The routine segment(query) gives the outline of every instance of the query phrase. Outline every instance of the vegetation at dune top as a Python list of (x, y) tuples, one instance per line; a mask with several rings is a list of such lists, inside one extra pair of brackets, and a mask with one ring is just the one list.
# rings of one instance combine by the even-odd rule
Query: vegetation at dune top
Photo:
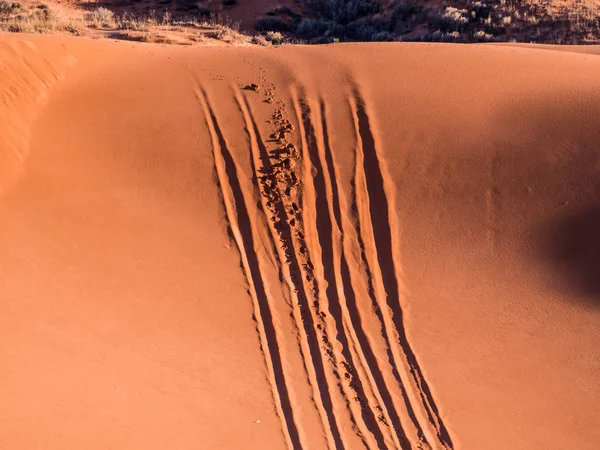
[(187, 45), (199, 42), (221, 41), (232, 44), (269, 46), (291, 43), (314, 43), (407, 41), (428, 42), (528, 42), (562, 44), (600, 44), (600, 0), (445, 0), (441, 2), (429, 0), (287, 0), (289, 4), (276, 6), (255, 20), (251, 17), (247, 18), (245, 31), (240, 29), (240, 23), (227, 18), (241, 6), (248, 7), (247, 0), (195, 0), (159, 1), (166, 8), (159, 12), (149, 8), (150, 3), (136, 0), (110, 0), (106, 3), (74, 2), (72, 9), (22, 0), (0, 0), (0, 31), (40, 33), (66, 33), (76, 35), (97, 35), (120, 39)]
[(277, 8), (255, 23), (258, 31), (278, 31), (315, 43), (342, 41), (411, 41), (436, 42), (532, 42), (564, 44), (600, 43), (600, 0), (446, 0), (442, 3), (425, 0), (305, 0), (298, 0), (296, 11), (287, 7)]
[(280, 44), (287, 41), (286, 37), (280, 34), (276, 36), (269, 32), (264, 36), (257, 36), (239, 31), (239, 23), (231, 21), (226, 15), (214, 13), (196, 16), (179, 16), (175, 19), (168, 9), (159, 15), (152, 9), (146, 14), (135, 14), (127, 11), (119, 13), (102, 6), (88, 10), (74, 9), (67, 12), (59, 10), (48, 4), (28, 4), (11, 1), (0, 0), (0, 31), (14, 32), (67, 34), (80, 36), (87, 35), (94, 35), (117, 39), (168, 44), (191, 45), (197, 42), (221, 41), (226, 43), (270, 46)]

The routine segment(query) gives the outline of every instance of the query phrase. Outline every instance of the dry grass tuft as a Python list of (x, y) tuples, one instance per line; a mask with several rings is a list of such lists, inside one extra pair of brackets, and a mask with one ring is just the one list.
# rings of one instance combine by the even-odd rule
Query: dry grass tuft
[(14, 2), (3, 2), (0, 5), (0, 30), (12, 32), (41, 33), (57, 33), (64, 32), (75, 35), (81, 35), (85, 34), (86, 27), (84, 22), (80, 19), (68, 17), (62, 17), (57, 15), (46, 5), (42, 4), (35, 8), (27, 10)]
[(113, 28), (115, 25), (115, 20), (113, 12), (103, 7), (100, 7), (95, 10), (89, 13), (84, 16), (90, 27), (95, 28)]

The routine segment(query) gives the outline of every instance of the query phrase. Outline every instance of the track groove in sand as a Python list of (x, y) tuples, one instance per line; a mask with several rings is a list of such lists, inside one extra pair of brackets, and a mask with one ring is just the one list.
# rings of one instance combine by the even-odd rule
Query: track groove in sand
[[(386, 448), (384, 435), (377, 422), (377, 413), (368, 406), (362, 380), (352, 370), (356, 365), (350, 353), (349, 339), (352, 339), (362, 364), (369, 369), (372, 380), (373, 362), (364, 356), (366, 346), (370, 349), (361, 327), (359, 315), (348, 312), (347, 295), (353, 296), (352, 290), (344, 291), (345, 282), (350, 286), (348, 277), (344, 277), (338, 268), (340, 255), (335, 255), (334, 237), (339, 239), (341, 234), (339, 227), (341, 214), (339, 204), (336, 180), (329, 145), (326, 139), (327, 124), (323, 115), (320, 119), (323, 138), (320, 147), (317, 143), (317, 137), (311, 120), (312, 116), (309, 105), (303, 101), (302, 106), (303, 125), (308, 145), (307, 157), (315, 170), (313, 180), (316, 196), (316, 216), (318, 241), (322, 256), (323, 280), (326, 285), (325, 292), (329, 305), (329, 311), (337, 321), (336, 336), (341, 346), (342, 357), (349, 365), (345, 368), (350, 377), (350, 386), (355, 392), (361, 406), (362, 418), (368, 432), (372, 433), (378, 448)], [(346, 258), (342, 256), (342, 269), (347, 267)], [(324, 115), (324, 108), (316, 114)], [(369, 387), (378, 389), (377, 384), (373, 384)], [(345, 330), (354, 330), (354, 336)], [(320, 161), (324, 155), (325, 162)], [(327, 171), (322, 167), (325, 163)]]
[(295, 423), (277, 342), (277, 337), (269, 304), (262, 279), (259, 265), (254, 248), (254, 240), (250, 219), (239, 181), (236, 167), (206, 95), (203, 91), (198, 89), (197, 93), (204, 109), (206, 122), (212, 137), (215, 162), (220, 186), (229, 190), (230, 194), (223, 193), (229, 223), (231, 227), (242, 258), (247, 280), (255, 301), (256, 319), (259, 325), (263, 352), (270, 370), (279, 414), (287, 431), (286, 436), (291, 447), (295, 449), (302, 448), (297, 428)]
[[(264, 194), (265, 185), (268, 181), (263, 174), (271, 165), (268, 155), (246, 98), (235, 88), (235, 101), (244, 118), (245, 127), (250, 141), (250, 166), (253, 172), (251, 176), (255, 190), (259, 191), (260, 201), (260, 213), (265, 214), (269, 228), (268, 232), (272, 245), (280, 241), (283, 232), (273, 219), (273, 214), (286, 214), (280, 208), (276, 208), (277, 203)], [(305, 328), (303, 314), (299, 307), (301, 303), (297, 296), (297, 289), (294, 282), (292, 273), (284, 268), (289, 264), (281, 264), (281, 261), (289, 262), (289, 247), (281, 245), (274, 245), (277, 250), (275, 254), (279, 275), (288, 285), (290, 289), (290, 294), (293, 298), (291, 316), (295, 326), (294, 330), (298, 335), (298, 347), (300, 351), (303, 365), (308, 383), (312, 392), (310, 402), (318, 412), (319, 418), (319, 425), (322, 432), (330, 442), (335, 442), (336, 437), (331, 434), (327, 425), (327, 413), (322, 405), (321, 394), (318, 387), (317, 372), (310, 353), (309, 340), (305, 335)], [(307, 449), (314, 446), (314, 436), (303, 436)]]
[(356, 296), (352, 286), (351, 273), (343, 243), (345, 235), (342, 231), (342, 216), (339, 197), (339, 189), (330, 146), (327, 124), (325, 102), (321, 99), (319, 104), (320, 109), (323, 138), (323, 149), (325, 164), (327, 168), (326, 176), (330, 190), (333, 218), (337, 230), (342, 241), (339, 259), (339, 275), (345, 298), (344, 304), (346, 308), (350, 324), (349, 329), (353, 332), (355, 343), (360, 350), (360, 355), (363, 365), (368, 368), (368, 377), (378, 402), (382, 407), (382, 412), (386, 422), (392, 425), (397, 438), (396, 444), (407, 446), (408, 442), (401, 426), (399, 418), (393, 404), (390, 393), (386, 385), (380, 368), (368, 338), (363, 328), (361, 316), (357, 306)]
[(382, 309), (385, 325), (395, 333), (400, 348), (396, 350), (399, 367), (405, 369), (401, 375), (402, 383), (411, 397), (406, 405), (411, 415), (413, 410), (418, 416), (420, 411), (425, 412), (426, 417), (415, 423), (419, 440), (429, 439), (428, 444), (443, 448), (452, 448), (452, 441), (439, 413), (431, 392), (422, 374), (419, 364), (406, 336), (400, 299), (400, 288), (396, 270), (396, 264), (393, 253), (394, 245), (391, 228), (388, 200), (385, 188), (385, 183), (368, 114), (363, 100), (359, 93), (355, 91), (355, 118), (361, 143), (359, 147), (362, 154), (364, 185), (369, 214), (366, 226), (371, 229), (379, 274), (383, 289), (378, 292), (386, 298), (385, 305)]
[[(314, 317), (309, 300), (308, 288), (305, 284), (306, 276), (302, 268), (303, 263), (306, 268), (310, 261), (302, 263), (300, 255), (306, 250), (302, 243), (302, 231), (294, 233), (292, 223), (299, 225), (290, 218), (286, 210), (286, 206), (292, 209), (291, 216), (296, 214), (292, 201), (289, 206), (283, 203), (283, 197), (291, 197), (285, 192), (292, 186), (282, 186), (283, 182), (277, 179), (277, 175), (282, 173), (278, 170), (282, 166), (280, 162), (272, 163), (266, 147), (262, 139), (255, 119), (249, 104), (244, 97), (245, 106), (249, 114), (250, 126), (255, 137), (258, 148), (253, 149), (253, 154), (261, 164), (260, 172), (261, 192), (266, 199), (265, 204), (270, 213), (274, 238), (280, 242), (280, 249), (288, 270), (287, 279), (294, 294), (296, 307), (294, 309), (295, 316), (302, 337), (304, 360), (310, 372), (311, 383), (315, 392), (315, 397), (326, 432), (332, 448), (345, 448), (342, 439), (339, 426), (334, 413), (332, 397), (336, 393), (330, 391), (325, 366), (326, 357), (322, 354), (316, 331), (321, 324), (322, 318), (319, 312)], [(327, 336), (322, 337), (322, 342), (327, 343)]]
[[(215, 162), (228, 220), (238, 247), (254, 304), (256, 320), (277, 408), (290, 448), (320, 448), (323, 442), (303, 429), (302, 387), (304, 382), (311, 386), (309, 404), (315, 408), (327, 447), (339, 449), (351, 448), (452, 449), (452, 443), (406, 336), (400, 302), (400, 284), (393, 252), (395, 244), (391, 229), (385, 179), (366, 107), (358, 92), (349, 101), (356, 130), (355, 173), (351, 183), (349, 204), (341, 201), (340, 193), (344, 188), (337, 176), (328, 130), (324, 99), (310, 103), (302, 91), (292, 94), (292, 104), (298, 130), (285, 117), (285, 105), (275, 111), (271, 120), (276, 129), (269, 139), (263, 139), (250, 99), (237, 88), (233, 88), (233, 96), (245, 124), (250, 149), (236, 157), (249, 158), (252, 173), (246, 176), (235, 161), (236, 150), (230, 151), (205, 93), (198, 87), (198, 94), (212, 138)], [(266, 289), (262, 271), (269, 264), (278, 264), (277, 271), (290, 288), (291, 312), (306, 377), (291, 373), (278, 345), (284, 333)], [(266, 232), (276, 253), (274, 261), (263, 261), (257, 251), (256, 216), (266, 215)], [(252, 197), (239, 181), (249, 177), (260, 199), (255, 207), (248, 199)], [(294, 134), (296, 145), (288, 141), (287, 134)], [(348, 257), (354, 247), (358, 259)], [(276, 147), (268, 150), (267, 143)]]
[[(361, 223), (357, 220), (354, 227), (360, 258), (360, 265), (363, 271), (367, 289), (365, 295), (369, 301), (368, 305), (375, 316), (380, 336), (384, 343), (389, 373), (392, 377), (399, 392), (398, 396), (405, 404), (409, 404), (406, 392), (399, 375), (391, 348), (391, 344), (380, 307), (375, 293), (374, 278), (367, 256)], [(401, 424), (401, 420), (397, 409), (394, 403), (391, 392), (381, 403), (390, 404), (387, 408), (387, 414), (396, 434), (400, 448), (410, 448), (409, 440)], [(357, 306), (356, 293), (351, 286), (351, 279), (360, 277), (360, 270), (355, 267), (353, 271), (347, 270), (347, 278), (350, 283), (344, 286), (349, 291), (348, 298), (353, 297), (354, 304), (352, 309), (359, 318), (360, 314)], [(354, 179), (351, 188), (352, 192), (350, 210), (353, 215), (358, 216), (358, 210), (357, 199), (359, 195), (356, 189), (356, 183)], [(416, 419), (410, 407), (407, 411), (409, 421), (414, 424)], [(347, 267), (347, 260), (344, 256), (342, 263)], [(381, 391), (383, 396), (386, 389), (382, 387)], [(418, 438), (422, 440), (422, 433)], [(350, 234), (348, 229), (345, 234)], [(378, 373), (374, 369), (374, 374)]]

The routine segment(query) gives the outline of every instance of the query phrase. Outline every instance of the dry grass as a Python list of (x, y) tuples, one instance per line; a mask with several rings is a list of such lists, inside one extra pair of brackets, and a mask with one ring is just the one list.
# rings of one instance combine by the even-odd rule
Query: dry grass
[[(0, 7), (0, 30), (12, 32), (43, 33), (59, 33), (63, 32), (75, 35), (84, 35), (86, 30), (86, 25), (81, 19), (70, 17), (64, 17), (58, 16), (47, 6), (43, 4), (31, 9), (27, 10), (13, 2), (1, 2)], [(6, 3), (13, 3), (9, 8)]]
[(240, 27), (238, 22), (234, 22), (227, 17), (220, 14), (211, 14), (208, 19), (198, 22), (194, 21), (192, 22), (193, 26), (206, 30), (214, 30), (217, 32), (212, 36), (217, 39), (228, 43), (245, 44), (249, 44), (253, 43), (253, 37), (242, 32), (240, 32)]
[(95, 10), (89, 13), (84, 16), (90, 27), (95, 28), (113, 28), (115, 25), (115, 16), (113, 12), (103, 7), (100, 7)]
[(518, 8), (517, 4), (509, 3), (510, 0), (503, 0), (502, 3), (515, 19), (517, 24), (522, 23), (527, 23), (536, 28), (538, 33), (544, 42), (548, 42), (560, 44), (585, 43), (600, 43), (600, 0), (529, 0), (524, 7)]
[(233, 44), (271, 45), (266, 39), (256, 39), (239, 31), (239, 24), (219, 14), (214, 14), (202, 21), (191, 18), (182, 19), (175, 21), (168, 11), (159, 17), (154, 10), (143, 16), (137, 16), (127, 13), (118, 15), (104, 7), (66, 17), (58, 14), (46, 5), (26, 7), (17, 2), (0, 0), (0, 31), (36, 33), (48, 33), (82, 35), (94, 33), (111, 38), (158, 43), (188, 45), (198, 42), (204, 42), (214, 39)]

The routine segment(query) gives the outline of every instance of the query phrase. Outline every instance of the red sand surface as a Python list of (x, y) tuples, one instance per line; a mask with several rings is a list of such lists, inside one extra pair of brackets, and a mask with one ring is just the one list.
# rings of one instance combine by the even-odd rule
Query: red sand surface
[(68, 38), (2, 35), (0, 39), (0, 273), (0, 449), (211, 449), (266, 448), (541, 449), (597, 449), (600, 445), (599, 360), (600, 330), (600, 59), (593, 54), (525, 47), (406, 44), (355, 44), (313, 47), (174, 47)]

